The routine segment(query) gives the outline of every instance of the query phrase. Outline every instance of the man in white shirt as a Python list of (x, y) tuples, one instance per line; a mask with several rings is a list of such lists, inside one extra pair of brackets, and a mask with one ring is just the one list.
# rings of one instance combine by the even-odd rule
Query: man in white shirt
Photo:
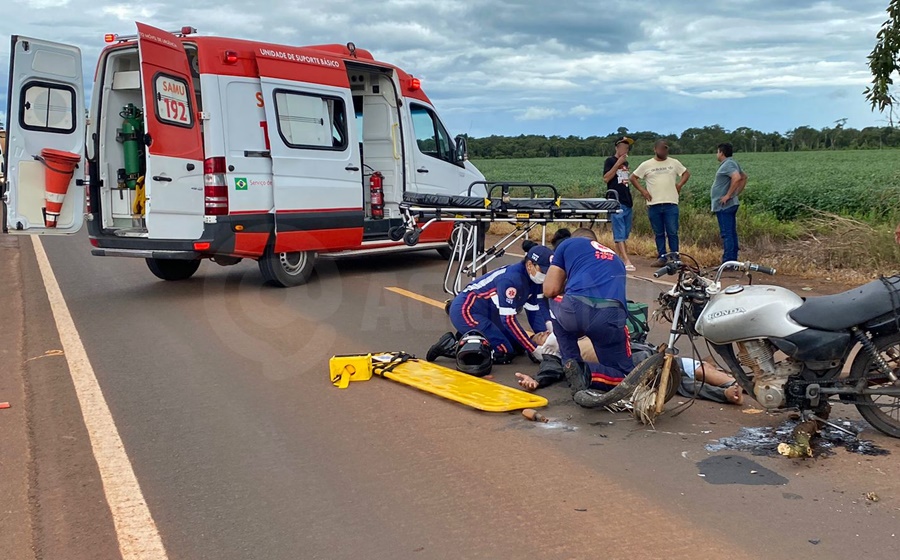
[[(668, 142), (662, 138), (654, 144), (655, 157), (640, 164), (631, 175), (631, 183), (647, 201), (649, 221), (654, 232), (659, 259), (653, 264), (660, 267), (666, 265), (666, 240), (668, 239), (669, 252), (677, 253), (679, 249), (678, 229), (679, 225), (679, 194), (690, 177), (690, 173), (678, 159), (668, 157)], [(646, 188), (637, 180), (642, 179), (646, 184)]]

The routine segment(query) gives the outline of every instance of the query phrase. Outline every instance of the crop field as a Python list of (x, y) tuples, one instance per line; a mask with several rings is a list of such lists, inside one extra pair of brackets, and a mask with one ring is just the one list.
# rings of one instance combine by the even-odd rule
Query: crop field
[[(744, 249), (788, 252), (808, 267), (872, 266), (882, 269), (898, 266), (900, 253), (893, 242), (893, 231), (900, 218), (900, 150), (821, 151), (764, 153), (736, 153), (735, 157), (750, 178), (742, 196), (737, 225)], [(473, 161), (489, 180), (504, 180), (554, 184), (565, 197), (601, 196), (606, 190), (601, 178), (603, 157), (482, 160)], [(717, 247), (720, 243), (716, 221), (709, 208), (709, 191), (718, 163), (714, 155), (675, 155), (693, 174), (681, 195), (681, 235), (684, 243), (702, 247)], [(639, 237), (651, 235), (642, 198), (635, 193), (635, 217), (634, 234)], [(629, 161), (632, 170), (648, 156), (634, 156)]]

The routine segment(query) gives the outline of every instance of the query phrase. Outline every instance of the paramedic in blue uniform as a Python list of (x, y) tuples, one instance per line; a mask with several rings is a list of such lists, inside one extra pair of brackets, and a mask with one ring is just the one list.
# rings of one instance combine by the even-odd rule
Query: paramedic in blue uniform
[[(557, 248), (543, 286), (543, 293), (550, 303), (553, 331), (557, 338), (565, 373), (574, 393), (589, 388), (606, 392), (619, 383), (633, 368), (626, 324), (626, 273), (624, 264), (615, 251), (599, 243), (593, 231), (583, 228), (573, 232), (572, 237), (561, 242)], [(578, 338), (587, 336), (594, 347), (599, 363), (585, 364), (578, 346)]]
[[(513, 357), (524, 352), (530, 353), (547, 339), (547, 324), (550, 320), (549, 309), (542, 293), (541, 285), (551, 264), (552, 251), (543, 245), (531, 246), (522, 262), (499, 268), (473, 281), (454, 298), (449, 310), (450, 319), (458, 334), (447, 333), (429, 350), (427, 358), (431, 362), (438, 356), (455, 357), (455, 346), (459, 336), (473, 330), (478, 331), (490, 342), (494, 352), (494, 363), (499, 364), (509, 363)], [(517, 314), (524, 309), (535, 335), (531, 338), (517, 320)]]

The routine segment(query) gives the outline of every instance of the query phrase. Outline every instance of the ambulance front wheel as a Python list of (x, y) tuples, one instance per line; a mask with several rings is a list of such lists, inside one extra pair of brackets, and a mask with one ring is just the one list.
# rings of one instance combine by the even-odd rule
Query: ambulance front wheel
[(149, 269), (155, 276), (163, 280), (171, 281), (186, 280), (190, 277), (198, 270), (201, 260), (182, 260), (166, 259), (148, 258), (145, 259)]
[(303, 252), (275, 253), (269, 247), (258, 262), (261, 273), (267, 283), (279, 287), (291, 287), (305, 284), (311, 276), (317, 259), (317, 253), (310, 251)]

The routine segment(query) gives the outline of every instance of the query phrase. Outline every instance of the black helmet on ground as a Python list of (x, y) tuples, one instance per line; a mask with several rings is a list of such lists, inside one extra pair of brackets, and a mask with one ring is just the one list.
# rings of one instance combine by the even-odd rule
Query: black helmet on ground
[(491, 373), (493, 362), (493, 351), (490, 343), (479, 331), (469, 331), (460, 338), (456, 355), (457, 369), (462, 372), (478, 377), (482, 377)]

